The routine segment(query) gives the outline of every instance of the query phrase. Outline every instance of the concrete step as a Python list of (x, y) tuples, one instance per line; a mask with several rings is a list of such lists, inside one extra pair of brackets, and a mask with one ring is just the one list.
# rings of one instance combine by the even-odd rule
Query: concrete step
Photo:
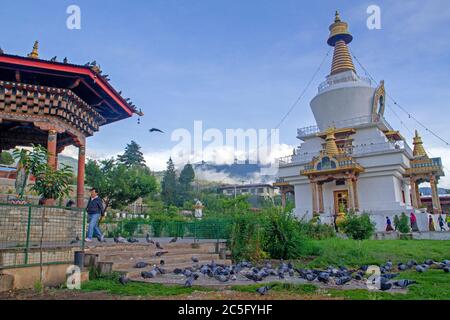
[[(99, 244), (97, 245), (90, 245), (86, 249), (87, 252), (99, 252), (97, 253), (108, 251), (120, 251), (137, 250), (156, 249), (156, 245), (144, 243), (128, 244), (129, 243), (123, 244), (117, 244), (113, 243), (105, 244)], [(192, 249), (192, 243), (161, 243), (161, 246), (165, 249)], [(216, 242), (206, 242), (204, 243), (198, 243), (198, 249), (205, 248), (216, 248)], [(220, 242), (219, 247), (223, 247), (226, 245)]]
[[(140, 274), (144, 271), (150, 271), (153, 267), (154, 266), (145, 267), (147, 268), (137, 269), (132, 267), (116, 268), (114, 263), (113, 268), (113, 270), (122, 273), (126, 274), (129, 278), (134, 279), (142, 279)], [(162, 267), (168, 273), (173, 273), (174, 268), (186, 269), (184, 268), (192, 267), (192, 262), (184, 262), (186, 263), (168, 264)], [(231, 260), (215, 260), (216, 264), (230, 265), (232, 264)], [(200, 264), (210, 263), (212, 261), (201, 261)]]
[[(118, 259), (128, 259), (132, 258), (137, 259), (150, 259), (155, 258), (156, 253), (161, 252), (161, 250), (145, 250), (145, 251), (120, 252), (104, 253), (98, 255), (99, 260), (108, 261)], [(163, 251), (169, 251), (162, 256), (167, 258), (168, 257), (183, 256), (189, 259), (194, 256), (201, 255), (205, 255), (216, 254), (215, 250), (199, 250), (201, 251), (195, 250), (162, 250)]]
[[(191, 256), (175, 256), (173, 257), (166, 257), (147, 259), (138, 259), (140, 258), (125, 259), (105, 260), (103, 261), (113, 262), (115, 268), (132, 268), (136, 263), (140, 262), (144, 262), (148, 263), (152, 265), (154, 264), (159, 265), (161, 260), (164, 260), (166, 267), (167, 265), (188, 264), (192, 265)], [(199, 264), (209, 263), (213, 260), (215, 261), (220, 260), (219, 255), (215, 254), (208, 254), (206, 255), (200, 255), (196, 257), (199, 259)]]

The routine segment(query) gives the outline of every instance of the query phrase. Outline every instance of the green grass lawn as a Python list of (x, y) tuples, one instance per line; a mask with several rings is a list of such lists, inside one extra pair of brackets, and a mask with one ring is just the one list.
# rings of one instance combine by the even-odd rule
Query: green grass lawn
[(437, 261), (441, 261), (445, 259), (450, 259), (450, 241), (418, 240), (368, 240), (360, 241), (332, 238), (332, 239), (312, 241), (312, 253), (316, 256), (307, 264), (311, 267), (326, 267), (330, 265), (353, 267), (365, 264), (384, 264), (389, 258), (395, 265), (399, 262), (406, 262), (410, 259), (414, 259), (421, 263), (428, 259), (433, 259)]
[(87, 292), (102, 291), (113, 295), (132, 296), (136, 296), (149, 297), (153, 296), (157, 297), (170, 296), (189, 294), (195, 291), (212, 291), (209, 289), (200, 287), (184, 288), (184, 286), (155, 284), (135, 282), (131, 282), (126, 285), (125, 286), (119, 283), (117, 274), (113, 276), (105, 278), (98, 278), (82, 284), (81, 290)]

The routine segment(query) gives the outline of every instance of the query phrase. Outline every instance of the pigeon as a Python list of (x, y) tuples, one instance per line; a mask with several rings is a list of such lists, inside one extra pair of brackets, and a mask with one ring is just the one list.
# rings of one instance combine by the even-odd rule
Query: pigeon
[(162, 248), (159, 242), (156, 242), (155, 244), (157, 249), (163, 250), (163, 246)]
[(156, 277), (157, 273), (156, 270), (152, 269), (154, 270), (148, 271), (143, 271), (141, 274), (142, 278), (146, 279), (148, 278), (152, 278)]
[(228, 282), (229, 280), (229, 278), (227, 276), (223, 275), (217, 275), (216, 274), (215, 279), (221, 282)]
[(368, 265), (364, 265), (359, 268), (359, 269), (365, 272), (368, 270)]
[(56, 62), (57, 58), (57, 56), (53, 56), (55, 57), (52, 57), (50, 61), (52, 62)]
[(310, 273), (306, 274), (306, 280), (310, 281), (314, 281), (317, 277), (317, 275), (313, 273)]
[(169, 243), (173, 243), (177, 242), (178, 238), (176, 237), (175, 237), (169, 241)]
[(0, 54), (4, 55), (2, 54), (4, 54), (4, 50), (0, 48)]
[(330, 274), (326, 272), (321, 272), (320, 274), (319, 272), (318, 278), (319, 282), (326, 283), (328, 283), (330, 276)]
[(446, 265), (450, 265), (450, 260), (444, 260), (442, 263)]
[(397, 274), (383, 274), (382, 277), (389, 280), (394, 278), (398, 276), (399, 276), (398, 272)]
[(161, 268), (157, 266), (155, 266), (155, 270), (160, 274), (166, 274), (166, 273), (165, 269)]
[(145, 262), (144, 262), (140, 262), (136, 263), (134, 267), (137, 268), (141, 268), (139, 269), (146, 268), (149, 264)]
[(130, 243), (137, 243), (140, 241), (138, 239), (130, 237), (131, 238), (129, 238), (126, 240)]
[(289, 269), (288, 273), (289, 271), (289, 276), (292, 277), (294, 277), (294, 270), (293, 269)]
[(407, 263), (408, 268), (412, 268), (413, 266), (417, 266), (417, 262), (414, 260), (409, 260)]
[(146, 237), (146, 242), (150, 244), (154, 244), (154, 241), (151, 239), (150, 234), (147, 234)]
[(381, 282), (380, 285), (380, 290), (382, 291), (386, 291), (391, 289), (393, 285), (391, 284), (393, 283), (385, 282)]
[(349, 276), (345, 276), (341, 277), (337, 279), (336, 280), (336, 284), (339, 285), (343, 285), (351, 281), (351, 277)]
[(182, 274), (183, 272), (183, 270), (179, 268), (175, 268), (173, 272), (175, 274)]
[(446, 273), (450, 273), (450, 266), (447, 266), (443, 268), (444, 272)]
[(164, 260), (160, 260), (160, 265), (163, 266), (165, 265), (165, 261)]
[(279, 279), (285, 279), (284, 273), (280, 270), (279, 269), (278, 274)]
[(186, 281), (184, 285), (185, 288), (191, 288), (193, 284), (194, 278), (192, 275), (191, 277), (189, 277)]
[(273, 285), (269, 286), (264, 286), (257, 289), (256, 292), (260, 294), (261, 295), (266, 295), (269, 291), (270, 290), (275, 286)]
[(157, 132), (162, 133), (163, 133), (165, 132), (161, 130), (156, 128), (152, 128), (148, 131), (151, 133)]
[(76, 239), (74, 241), (73, 239), (70, 243), (71, 245), (76, 244), (80, 241)]
[(194, 263), (198, 263), (199, 261), (200, 260), (196, 257), (191, 257), (192, 262)]
[(116, 237), (114, 237), (114, 242), (117, 243), (126, 243), (126, 239), (120, 236)]
[(63, 63), (67, 64), (68, 62), (68, 60), (66, 56), (63, 60)]
[(437, 262), (432, 261), (434, 260), (428, 259), (423, 263), (430, 266), (436, 263)]
[(262, 277), (256, 274), (252, 273), (248, 273), (244, 275), (246, 278), (255, 282), (258, 282), (263, 280)]
[(119, 279), (119, 281), (122, 285), (126, 285), (130, 280), (126, 275), (121, 275)]
[(405, 288), (407, 288), (409, 285), (416, 284), (419, 282), (413, 280), (409, 280), (405, 279), (406, 280), (399, 280), (394, 282), (393, 284), (398, 287)]
[(399, 263), (398, 266), (398, 270), (400, 271), (404, 271), (408, 269), (408, 266), (402, 263)]
[(420, 265), (417, 265), (416, 267), (416, 271), (420, 273), (423, 273), (427, 271), (427, 268)]
[(155, 256), (158, 257), (164, 256), (163, 255), (168, 253), (168, 251), (158, 251), (160, 252), (156, 252)]

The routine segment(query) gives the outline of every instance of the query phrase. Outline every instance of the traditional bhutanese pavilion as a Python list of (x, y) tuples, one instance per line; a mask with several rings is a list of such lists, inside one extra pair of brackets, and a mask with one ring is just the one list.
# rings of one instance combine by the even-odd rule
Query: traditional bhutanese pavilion
[(49, 61), (39, 58), (38, 42), (36, 42), (31, 53), (27, 57), (11, 55), (0, 52), (0, 151), (12, 149), (17, 146), (41, 145), (47, 148), (50, 155), (48, 161), (50, 165), (56, 168), (58, 155), (66, 147), (72, 145), (78, 148), (77, 207), (84, 207), (84, 187), (86, 139), (94, 135), (102, 126), (131, 117), (135, 113), (142, 115), (109, 84), (107, 77), (103, 76), (99, 67), (94, 63), (83, 65), (69, 64), (65, 58), (63, 62), (57, 62), (55, 57)]

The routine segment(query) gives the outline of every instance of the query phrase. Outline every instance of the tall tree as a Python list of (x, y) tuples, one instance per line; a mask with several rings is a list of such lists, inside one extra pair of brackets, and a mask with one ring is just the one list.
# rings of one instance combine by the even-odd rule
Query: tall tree
[(92, 187), (98, 189), (100, 197), (104, 199), (106, 205), (105, 210), (110, 206), (115, 209), (121, 209), (141, 198), (148, 196), (157, 190), (157, 184), (155, 178), (147, 167), (133, 166), (128, 168), (126, 165), (117, 163), (112, 159), (99, 162), (88, 160), (86, 167), (86, 183)]
[(0, 164), (9, 165), (13, 165), (15, 161), (14, 160), (13, 156), (8, 152), (5, 151), (0, 153)]
[(192, 197), (192, 193), (193, 189), (192, 184), (195, 178), (195, 173), (191, 164), (186, 164), (180, 174), (178, 186), (177, 199), (177, 204), (178, 206), (182, 206), (186, 201), (193, 200)]
[(177, 181), (175, 167), (171, 157), (167, 163), (167, 168), (164, 174), (161, 184), (161, 190), (162, 188), (161, 194), (164, 204), (168, 206), (177, 204), (176, 198), (177, 186)]
[(131, 141), (131, 143), (127, 144), (123, 155), (119, 155), (117, 159), (119, 163), (120, 163), (128, 167), (135, 166), (143, 167), (146, 166), (146, 163), (142, 153), (141, 148), (135, 141)]

